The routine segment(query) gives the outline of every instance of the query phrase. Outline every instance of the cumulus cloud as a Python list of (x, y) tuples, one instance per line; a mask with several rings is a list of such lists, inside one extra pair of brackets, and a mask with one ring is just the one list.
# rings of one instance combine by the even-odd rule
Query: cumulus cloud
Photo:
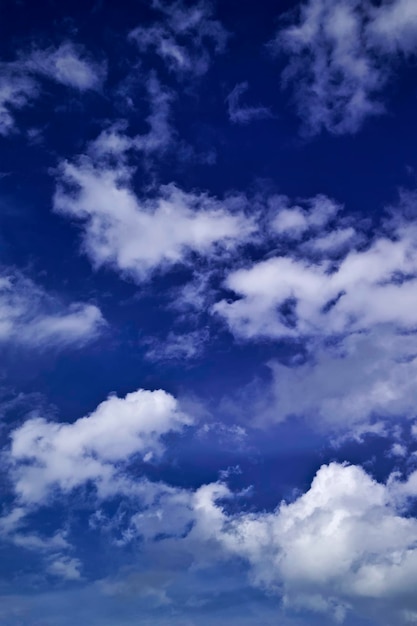
[(290, 24), (281, 27), (271, 45), (274, 52), (286, 54), (288, 61), (283, 77), (283, 84), (293, 86), (296, 105), (308, 133), (315, 134), (325, 130), (336, 134), (357, 132), (366, 118), (382, 113), (385, 108), (380, 94), (390, 77), (399, 52), (405, 55), (415, 54), (417, 50), (417, 14), (413, 0), (392, 0), (377, 5), (359, 0), (309, 0), (302, 4), (294, 21), (289, 17)]
[(212, 11), (210, 4), (203, 0), (188, 7), (181, 1), (171, 3), (155, 0), (152, 7), (162, 14), (162, 19), (149, 27), (139, 27), (132, 31), (129, 36), (131, 40), (135, 42), (141, 52), (152, 50), (161, 58), (171, 72), (179, 77), (190, 76), (199, 76), (205, 74), (209, 68), (212, 54), (217, 54), (223, 52), (227, 43), (228, 34), (219, 21), (215, 20), (211, 17)]
[(254, 584), (282, 596), (285, 605), (331, 614), (339, 621), (351, 610), (367, 615), (379, 616), (384, 624), (389, 611), (389, 619), (405, 620), (405, 611), (416, 611), (414, 584), (417, 573), (417, 521), (398, 510), (396, 505), (395, 484), (382, 484), (375, 481), (359, 467), (332, 463), (318, 470), (309, 490), (290, 503), (283, 502), (273, 513), (239, 513), (233, 516), (226, 514), (216, 500), (231, 496), (230, 492), (223, 485), (214, 485), (203, 488), (196, 493), (194, 506), (199, 534), (219, 540), (226, 551), (245, 558), (251, 566), (251, 577)]
[(228, 107), (228, 113), (230, 121), (234, 123), (245, 124), (258, 119), (266, 119), (272, 117), (270, 109), (264, 106), (259, 105), (255, 106), (241, 105), (241, 96), (248, 90), (249, 86), (247, 82), (243, 82), (236, 85), (227, 97), (226, 100)]
[(130, 183), (131, 169), (121, 165), (117, 168), (97, 168), (87, 159), (81, 159), (77, 164), (65, 162), (61, 165), (58, 178), (58, 185), (54, 200), (54, 207), (57, 212), (82, 221), (84, 225), (83, 249), (96, 267), (109, 266), (137, 281), (145, 280), (156, 268), (165, 269), (174, 264), (186, 262), (191, 253), (206, 255), (213, 252), (216, 246), (233, 247), (249, 236), (253, 229), (253, 224), (243, 213), (229, 210), (229, 204), (233, 207), (233, 200), (220, 201), (203, 193), (185, 192), (172, 184), (161, 187), (155, 198), (139, 199), (135, 194)]
[(104, 319), (98, 307), (92, 304), (80, 303), (64, 304), (55, 296), (50, 295), (32, 281), (12, 268), (1, 270), (0, 277), (0, 343), (10, 342), (20, 345), (39, 348), (55, 346), (60, 347), (83, 345), (98, 335), (105, 323)]
[(16, 494), (22, 503), (30, 504), (39, 503), (45, 500), (54, 487), (67, 492), (87, 482), (95, 484), (99, 494), (109, 496), (121, 491), (122, 482), (118, 481), (118, 470), (135, 455), (147, 461), (162, 454), (163, 450), (162, 438), (166, 433), (178, 431), (191, 422), (190, 418), (181, 410), (176, 400), (169, 394), (161, 390), (151, 391), (141, 389), (122, 398), (111, 396), (97, 407), (91, 414), (72, 423), (52, 422), (40, 417), (30, 417), (23, 425), (12, 432), (10, 456)]

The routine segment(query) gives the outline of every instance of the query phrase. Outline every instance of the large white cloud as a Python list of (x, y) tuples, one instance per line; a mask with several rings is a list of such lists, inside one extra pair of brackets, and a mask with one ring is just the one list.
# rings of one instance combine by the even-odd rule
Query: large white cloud
[(391, 75), (399, 52), (404, 55), (415, 54), (417, 50), (417, 13), (413, 0), (393, 0), (376, 4), (359, 0), (309, 0), (301, 4), (296, 20), (279, 29), (272, 46), (274, 51), (287, 54), (288, 62), (283, 75), (284, 84), (292, 84), (299, 113), (308, 133), (317, 133), (324, 129), (337, 134), (357, 132), (367, 117), (381, 113), (384, 109), (381, 93)]
[(309, 490), (290, 503), (283, 503), (272, 513), (239, 513), (228, 516), (216, 500), (232, 495), (221, 485), (211, 485), (197, 492), (194, 506), (198, 519), (196, 528), (203, 537), (216, 538), (227, 552), (245, 558), (250, 564), (253, 584), (282, 595), (285, 604), (321, 612), (328, 612), (341, 620), (350, 609), (366, 615), (376, 615), (380, 623), (390, 623), (393, 618), (404, 622), (417, 607), (414, 590), (417, 577), (417, 520), (397, 510), (395, 482), (388, 485), (378, 483), (359, 467), (332, 463), (318, 470)]
[(232, 210), (235, 203), (233, 199), (220, 201), (203, 193), (184, 192), (172, 184), (161, 187), (155, 198), (140, 199), (134, 193), (131, 182), (131, 169), (121, 165), (117, 168), (95, 167), (89, 159), (81, 159), (77, 164), (65, 162), (61, 165), (57, 191), (54, 200), (54, 210), (83, 222), (84, 230), (83, 248), (95, 266), (109, 266), (138, 281), (145, 279), (154, 270), (185, 262), (192, 252), (204, 255), (213, 254), (219, 246), (227, 249), (246, 239), (253, 230), (253, 224), (243, 213)]
[(0, 343), (12, 343), (25, 346), (42, 348), (47, 347), (62, 347), (74, 345), (82, 345), (97, 336), (104, 326), (105, 322), (100, 310), (95, 304), (79, 303), (74, 303), (66, 305), (56, 296), (49, 294), (31, 280), (12, 268), (4, 268), (0, 273)]
[(123, 482), (118, 481), (118, 469), (134, 455), (139, 455), (144, 461), (161, 454), (163, 450), (162, 438), (166, 433), (179, 430), (191, 422), (190, 418), (182, 411), (173, 397), (162, 390), (148, 391), (140, 389), (121, 398), (111, 396), (97, 407), (91, 414), (72, 423), (51, 422), (41, 417), (31, 417), (11, 434), (10, 460), (12, 464), (15, 490), (22, 503), (41, 503), (55, 487), (67, 492), (89, 481), (95, 484), (100, 494), (115, 494)]

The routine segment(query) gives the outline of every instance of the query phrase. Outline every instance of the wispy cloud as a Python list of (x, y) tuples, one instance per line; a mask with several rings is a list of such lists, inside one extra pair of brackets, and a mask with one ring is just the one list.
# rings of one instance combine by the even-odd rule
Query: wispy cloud
[(203, 0), (188, 7), (180, 1), (171, 3), (155, 0), (152, 4), (154, 9), (162, 14), (162, 19), (149, 27), (140, 26), (130, 33), (130, 39), (135, 42), (141, 52), (152, 50), (163, 60), (169, 70), (178, 77), (193, 76), (199, 76), (205, 74), (209, 68), (212, 54), (217, 54), (223, 52), (228, 38), (228, 34), (219, 21), (215, 20), (211, 17), (212, 12), (210, 3)]
[(272, 114), (269, 108), (261, 105), (254, 106), (244, 105), (241, 102), (242, 95), (247, 92), (249, 86), (247, 82), (243, 82), (236, 85), (227, 97), (226, 100), (228, 107), (228, 113), (230, 121), (234, 123), (247, 124), (254, 120), (267, 119), (272, 117)]
[(25, 76), (8, 76), (5, 74), (0, 79), (0, 135), (6, 136), (16, 131), (17, 129), (14, 113), (19, 110), (31, 104), (39, 96), (39, 89), (37, 83), (29, 77)]
[(82, 91), (100, 88), (106, 77), (106, 67), (104, 63), (98, 63), (88, 53), (83, 46), (76, 45), (69, 41), (63, 43), (57, 48), (35, 49), (27, 56), (21, 55), (19, 61), (15, 63), (15, 68), (25, 72), (44, 77), (66, 86)]
[(55, 48), (41, 49), (35, 48), (29, 53), (20, 52), (16, 60), (8, 62), (0, 62), (0, 70), (2, 74), (0, 81), (0, 135), (7, 135), (17, 130), (14, 112), (33, 104), (35, 100), (39, 98), (42, 92), (40, 78), (48, 79), (81, 92), (91, 89), (100, 89), (106, 76), (106, 64), (96, 62), (87, 52), (83, 46), (78, 46), (68, 41)]
[(84, 303), (72, 303), (66, 306), (57, 296), (49, 294), (31, 280), (12, 268), (5, 268), (0, 275), (0, 343), (10, 343), (35, 348), (81, 346), (96, 337), (104, 327), (105, 322), (101, 312), (96, 305)]

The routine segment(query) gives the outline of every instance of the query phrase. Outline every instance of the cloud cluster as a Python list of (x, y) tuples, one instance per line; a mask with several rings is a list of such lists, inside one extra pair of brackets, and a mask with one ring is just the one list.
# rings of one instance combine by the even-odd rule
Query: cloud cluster
[[(163, 391), (138, 390), (122, 398), (110, 397), (89, 415), (70, 424), (51, 422), (39, 417), (31, 417), (11, 434), (10, 458), (12, 474), (19, 503), (9, 515), (0, 519), (0, 532), (18, 545), (45, 553), (48, 574), (75, 581), (81, 577), (82, 562), (70, 553), (71, 548), (62, 532), (46, 538), (16, 531), (30, 508), (47, 502), (57, 491), (66, 493), (88, 482), (94, 483), (102, 503), (115, 496), (127, 498), (130, 503), (124, 514), (108, 516), (97, 510), (90, 522), (97, 531), (118, 534), (116, 545), (123, 546), (140, 538), (142, 548), (149, 557), (161, 550), (171, 567), (193, 576), (200, 569), (211, 570), (237, 558), (246, 563), (250, 584), (282, 599), (284, 606), (332, 615), (341, 621), (348, 612), (374, 617), (384, 624), (387, 617), (403, 624), (417, 610), (413, 583), (417, 574), (417, 521), (408, 515), (409, 505), (417, 495), (416, 471), (403, 481), (393, 474), (386, 483), (378, 483), (359, 466), (331, 463), (319, 469), (309, 489), (289, 502), (282, 502), (273, 512), (227, 509), (225, 502), (242, 498), (219, 481), (194, 489), (182, 489), (164, 484), (129, 478), (126, 463), (137, 455), (145, 461), (153, 454), (159, 455), (163, 449), (163, 438), (167, 433), (180, 431), (192, 422), (173, 397)], [(171, 574), (165, 583), (151, 586), (169, 604), (172, 589)], [(185, 557), (178, 562), (178, 553)]]
[(370, 1), (352, 0), (309, 0), (300, 7), (295, 21), (280, 28), (271, 46), (276, 53), (284, 53), (289, 60), (283, 75), (283, 85), (292, 85), (296, 104), (307, 133), (315, 134), (325, 130), (335, 134), (354, 133), (360, 128), (366, 118), (382, 113), (385, 108), (380, 94), (390, 78), (399, 54), (405, 56), (414, 55), (417, 51), (417, 13), (414, 0), (392, 0), (377, 4)]
[(82, 345), (96, 337), (103, 328), (105, 322), (101, 312), (98, 307), (92, 304), (80, 303), (64, 304), (55, 296), (50, 295), (28, 278), (10, 268), (5, 268), (0, 274), (0, 343), (6, 343), (11, 342), (18, 345), (41, 348), (48, 346), (62, 347), (74, 345)]

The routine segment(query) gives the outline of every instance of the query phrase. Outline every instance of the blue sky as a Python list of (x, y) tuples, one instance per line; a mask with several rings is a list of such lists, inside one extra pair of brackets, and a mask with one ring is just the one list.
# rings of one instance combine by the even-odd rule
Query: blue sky
[(206, 626), (405, 625), (417, 623), (417, 294), (416, 68), (417, 6), (413, 0), (317, 0), (245, 3), (235, 1), (93, 0), (86, 2), (0, 1), (0, 431), (1, 452), (0, 569), (0, 622), (6, 626), (68, 626), (74, 623), (105, 626)]

